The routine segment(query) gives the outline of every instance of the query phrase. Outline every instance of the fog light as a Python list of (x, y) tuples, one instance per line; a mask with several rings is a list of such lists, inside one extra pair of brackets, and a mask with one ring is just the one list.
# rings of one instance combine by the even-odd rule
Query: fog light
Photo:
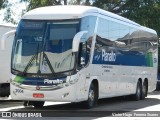
[(70, 94), (68, 93), (66, 93), (62, 95), (62, 98), (64, 98)]

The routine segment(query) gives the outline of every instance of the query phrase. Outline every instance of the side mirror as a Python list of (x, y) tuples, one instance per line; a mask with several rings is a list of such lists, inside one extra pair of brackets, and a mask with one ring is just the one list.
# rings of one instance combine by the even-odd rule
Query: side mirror
[(74, 36), (72, 46), (72, 52), (77, 52), (79, 48), (79, 44), (81, 40), (81, 37), (85, 34), (89, 32), (87, 31), (82, 31), (80, 32), (79, 32)]
[(2, 36), (1, 43), (1, 50), (5, 50), (5, 41), (6, 41), (9, 36), (10, 38), (10, 36), (15, 34), (16, 30), (12, 30), (12, 31), (7, 32)]

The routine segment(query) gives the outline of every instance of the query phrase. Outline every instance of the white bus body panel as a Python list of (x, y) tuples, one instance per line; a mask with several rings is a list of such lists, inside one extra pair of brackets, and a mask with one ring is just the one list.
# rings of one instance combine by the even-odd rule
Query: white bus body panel
[(94, 68), (93, 75), (98, 76), (99, 84), (99, 98), (103, 98), (117, 96), (127, 95), (136, 93), (136, 88), (138, 79), (141, 78), (142, 78), (143, 81), (146, 78), (148, 78), (148, 92), (153, 92), (151, 91), (155, 90), (156, 84), (156, 69), (154, 68), (147, 68), (147, 71), (145, 67), (141, 67), (123, 66), (103, 65), (95, 65)]
[[(13, 34), (12, 36), (9, 36), (5, 42), (6, 43), (5, 46), (5, 50), (2, 50), (1, 46), (2, 47), (0, 44), (0, 83), (9, 83), (10, 81), (11, 76), (10, 69), (11, 53), (12, 49), (12, 45), (14, 38)], [(0, 25), (0, 41), (2, 37), (6, 32), (13, 30), (14, 30), (17, 28), (14, 26)]]

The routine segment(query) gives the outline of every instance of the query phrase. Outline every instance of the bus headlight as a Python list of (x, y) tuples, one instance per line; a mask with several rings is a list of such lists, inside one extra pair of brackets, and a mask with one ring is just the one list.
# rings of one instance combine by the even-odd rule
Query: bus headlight
[(69, 82), (70, 84), (74, 84), (79, 80), (77, 78), (75, 79), (70, 79)]

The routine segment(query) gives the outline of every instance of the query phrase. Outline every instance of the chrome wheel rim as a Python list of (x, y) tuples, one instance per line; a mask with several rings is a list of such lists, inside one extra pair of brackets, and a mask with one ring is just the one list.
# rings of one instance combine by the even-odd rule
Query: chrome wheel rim
[(140, 94), (141, 94), (139, 85), (138, 84), (137, 93), (137, 97), (140, 98)]
[(90, 90), (89, 95), (89, 103), (92, 104), (94, 103), (94, 99), (95, 95), (94, 97), (94, 91), (92, 90)]

